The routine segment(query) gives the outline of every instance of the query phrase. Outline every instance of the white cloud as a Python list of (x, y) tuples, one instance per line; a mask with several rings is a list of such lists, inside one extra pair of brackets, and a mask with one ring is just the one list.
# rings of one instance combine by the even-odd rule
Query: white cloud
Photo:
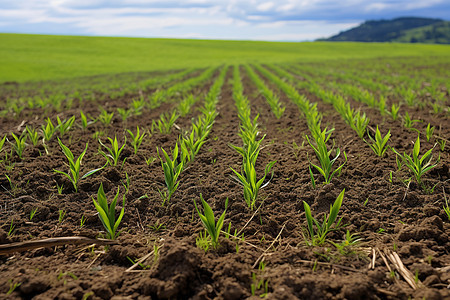
[(257, 10), (265, 12), (265, 11), (269, 11), (276, 5), (272, 2), (264, 2), (266, 3), (262, 3), (257, 6)]
[[(232, 0), (189, 0), (183, 1), (169, 0), (22, 0), (0, 3), (0, 31), (4, 28), (20, 28), (20, 30), (33, 32), (41, 26), (44, 31), (52, 24), (56, 24), (61, 33), (75, 34), (187, 37), (206, 38), (222, 38), (227, 37), (239, 39), (276, 39), (289, 40), (310, 39), (331, 35), (347, 28), (349, 24), (356, 24), (368, 19), (376, 19), (416, 14), (428, 10), (432, 17), (450, 16), (450, 5), (444, 0), (379, 0), (375, 2), (362, 0), (346, 0), (342, 1), (322, 0), (250, 0), (246, 1)], [(437, 11), (432, 11), (434, 7), (438, 7)]]

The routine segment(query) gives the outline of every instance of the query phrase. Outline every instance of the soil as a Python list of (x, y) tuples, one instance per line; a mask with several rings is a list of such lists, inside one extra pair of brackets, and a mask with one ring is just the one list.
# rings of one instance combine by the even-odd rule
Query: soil
[[(188, 115), (178, 119), (171, 134), (148, 133), (137, 153), (128, 143), (122, 154), (123, 166), (109, 166), (81, 181), (77, 193), (69, 181), (53, 170), (67, 171), (66, 160), (55, 138), (48, 143), (48, 155), (42, 145), (26, 147), (22, 160), (15, 154), (0, 167), (0, 244), (69, 236), (104, 237), (105, 233), (92, 202), (101, 183), (110, 202), (119, 188), (118, 214), (125, 196), (125, 214), (119, 228), (121, 232), (114, 246), (68, 245), (37, 249), (0, 256), (0, 299), (260, 299), (260, 295), (270, 299), (450, 299), (450, 222), (442, 207), (450, 194), (450, 142), (442, 152), (435, 146), (433, 158), (441, 158), (437, 166), (424, 176), (426, 187), (435, 187), (434, 192), (427, 192), (413, 181), (409, 185), (404, 181), (411, 176), (404, 167), (398, 172), (394, 153), (389, 150), (384, 158), (376, 157), (367, 144), (344, 122), (333, 108), (305, 91), (300, 91), (323, 112), (323, 125), (334, 129), (335, 146), (346, 152), (348, 159), (341, 174), (325, 185), (317, 172), (313, 172), (318, 188), (312, 188), (308, 165), (316, 159), (305, 137), (309, 133), (305, 118), (283, 93), (277, 92), (287, 109), (280, 119), (275, 118), (264, 98), (242, 71), (244, 92), (250, 100), (253, 118), (259, 113), (260, 134), (265, 136), (257, 165), (257, 173), (260, 178), (267, 163), (275, 160), (273, 179), (260, 193), (257, 212), (249, 210), (243, 199), (243, 190), (232, 177), (231, 167), (238, 170), (243, 159), (229, 145), (241, 145), (237, 112), (232, 96), (231, 75), (229, 71), (217, 107), (218, 114), (208, 139), (195, 159), (180, 175), (180, 185), (170, 201), (163, 206), (159, 190), (164, 190), (164, 178), (156, 147), (173, 148), (181, 131), (190, 129), (191, 119), (197, 116), (204, 97), (212, 82), (193, 91), (200, 99)], [(106, 159), (97, 152), (100, 146), (93, 134), (101, 132), (100, 140), (116, 135), (123, 144), (126, 128), (135, 131), (136, 126), (147, 129), (162, 113), (175, 107), (180, 98), (174, 98), (158, 107), (123, 121), (117, 115), (109, 126), (97, 122), (84, 129), (75, 126), (60, 139), (78, 157), (88, 143), (81, 173), (103, 166)], [(231, 233), (238, 232), (238, 238), (221, 235), (219, 247), (206, 252), (195, 244), (204, 229), (194, 207), (194, 200), (199, 201), (201, 193), (218, 217), (224, 210), (228, 199), (224, 230), (231, 224)], [(346, 193), (339, 215), (344, 226), (328, 235), (327, 243), (321, 246), (309, 246), (305, 237), (306, 222), (303, 201), (310, 204), (313, 215), (320, 221), (343, 189)], [(394, 121), (374, 110), (350, 100), (352, 106), (359, 107), (369, 116), (372, 129), (378, 124), (384, 135), (390, 128), (392, 136), (389, 144), (400, 152), (411, 152), (418, 132), (403, 128), (400, 121)], [(1, 118), (0, 136), (11, 133), (20, 134), (27, 125), (40, 128), (46, 117), (56, 120), (56, 112), (45, 116), (43, 111), (26, 109), (18, 116), (11, 115)], [(71, 110), (58, 113), (61, 119), (79, 115), (79, 109), (93, 116), (98, 115), (100, 105), (109, 111), (128, 106), (133, 94), (120, 99), (76, 102)], [(428, 122), (440, 129), (437, 135), (450, 140), (450, 127), (445, 114), (435, 115), (427, 110), (401, 107), (408, 110), (414, 119), (425, 120), (415, 127), (423, 133)], [(395, 252), (415, 280), (417, 287), (413, 289), (386, 256)], [(353, 246), (346, 246), (341, 253), (333, 243), (342, 244), (347, 231), (359, 239)], [(421, 139), (421, 153), (432, 148), (437, 139), (433, 138), (430, 142)], [(129, 272), (132, 263), (147, 255), (147, 259)], [(131, 184), (126, 189), (127, 175)], [(337, 163), (344, 163), (343, 154)], [(60, 194), (56, 186), (63, 186)], [(87, 220), (80, 226), (81, 218)]]

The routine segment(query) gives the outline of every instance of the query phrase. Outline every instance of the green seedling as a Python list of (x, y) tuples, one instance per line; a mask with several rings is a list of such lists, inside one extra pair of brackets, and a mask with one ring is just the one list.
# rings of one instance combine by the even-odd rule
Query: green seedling
[(367, 126), (369, 123), (369, 119), (364, 112), (361, 116), (361, 114), (360, 112), (356, 112), (354, 117), (353, 122), (351, 125), (351, 126), (357, 133), (360, 138), (364, 138), (363, 137), (366, 131)]
[(404, 99), (408, 106), (414, 106), (416, 103), (417, 96), (416, 95), (412, 89), (405, 89), (402, 96), (404, 97)]
[(89, 122), (85, 114), (81, 111), (80, 110), (81, 126), (84, 131), (87, 127), (87, 126), (92, 124), (96, 122), (96, 118), (95, 120), (90, 120)]
[(161, 158), (158, 147), (157, 150), (158, 156), (161, 162), (162, 167), (164, 174), (167, 191), (163, 194), (160, 190), (160, 194), (164, 200), (162, 204), (164, 207), (165, 202), (170, 200), (173, 194), (176, 190), (179, 184), (177, 180), (183, 169), (183, 162), (178, 163), (178, 144), (176, 144), (172, 154), (173, 159), (171, 159), (165, 150), (161, 148), (165, 161)]
[(87, 222), (87, 217), (84, 215), (83, 214), (80, 220), (80, 229), (84, 227), (86, 220)]
[[(33, 146), (37, 146), (39, 140), (39, 136), (37, 130), (34, 129), (34, 128), (27, 126), (26, 125), (26, 129), (28, 136), (29, 139), (33, 145)], [(1, 150), (1, 145), (0, 147), (0, 152)]]
[(419, 120), (414, 120), (410, 117), (408, 112), (405, 112), (405, 114), (403, 118), (403, 124), (405, 128), (409, 129), (413, 129), (413, 124), (418, 122), (422, 122)]
[(102, 182), (98, 190), (97, 197), (97, 201), (95, 201), (94, 197), (92, 198), (100, 219), (104, 227), (107, 232), (107, 238), (112, 240), (116, 239), (119, 234), (117, 231), (118, 227), (119, 226), (124, 214), (125, 202), (125, 196), (123, 199), (123, 206), (121, 210), (118, 218), (116, 219), (115, 213), (115, 209), (117, 201), (119, 194), (119, 187), (115, 196), (109, 207), (107, 201), (105, 193), (103, 187)]
[(117, 108), (117, 111), (121, 117), (122, 121), (126, 121), (128, 117), (132, 115), (134, 111), (131, 109), (129, 109)]
[(420, 152), (420, 134), (419, 134), (415, 143), (412, 155), (404, 153), (403, 155), (398, 152), (394, 149), (392, 149), (397, 156), (400, 157), (403, 162), (414, 176), (416, 180), (419, 185), (423, 186), (422, 178), (424, 174), (432, 169), (437, 166), (437, 165), (440, 160), (440, 156), (434, 164), (431, 163), (432, 157), (432, 152), (433, 148), (429, 150), (419, 158)]
[(67, 120), (61, 121), (61, 120), (58, 115), (57, 118), (57, 124), (58, 124), (56, 128), (59, 129), (61, 138), (70, 128), (71, 128), (75, 121), (75, 116), (73, 116)]
[(102, 124), (107, 125), (109, 125), (111, 122), (113, 118), (114, 114), (114, 112), (109, 113), (105, 110), (101, 109), (101, 112), (98, 118)]
[(17, 188), (17, 187), (12, 181), (10, 177), (6, 174), (5, 175), (5, 176), (7, 179), (10, 186), (11, 191), (15, 191)]
[(59, 214), (58, 219), (58, 223), (61, 224), (62, 224), (63, 220), (64, 222), (64, 218), (66, 215), (66, 211), (64, 210), (59, 210), (58, 213)]
[[(145, 100), (143, 96), (141, 96), (139, 100), (137, 99), (133, 100), (131, 104), (133, 110), (132, 111), (135, 115), (141, 115), (142, 113), (142, 109), (144, 108), (145, 104)], [(131, 109), (129, 110), (131, 111)]]
[(31, 210), (29, 219), (31, 222), (36, 213), (38, 209), (39, 208), (35, 208)]
[(4, 144), (6, 140), (6, 134), (3, 138), (3, 139), (0, 140), (0, 154), (2, 152)]
[(64, 175), (71, 181), (76, 193), (78, 190), (78, 184), (80, 180), (86, 178), (91, 175), (102, 169), (102, 168), (95, 169), (88, 172), (80, 177), (81, 162), (83, 158), (86, 153), (88, 146), (88, 142), (85, 148), (79, 157), (75, 160), (74, 156), (70, 149), (63, 144), (58, 137), (58, 142), (64, 154), (68, 160), (69, 172), (65, 172), (58, 170), (54, 170), (54, 172)]
[(430, 141), (433, 135), (435, 128), (435, 127), (430, 125), (430, 123), (428, 123), (426, 130), (426, 136), (427, 142), (431, 142)]
[(357, 236), (354, 234), (350, 234), (349, 230), (347, 230), (344, 239), (341, 243), (336, 243), (332, 241), (329, 242), (334, 245), (337, 249), (340, 254), (345, 255), (350, 255), (355, 254), (355, 247), (360, 243), (361, 239)]
[(330, 207), (330, 211), (329, 215), (325, 215), (321, 225), (316, 219), (312, 217), (310, 207), (304, 200), (303, 203), (308, 226), (307, 231), (308, 239), (307, 243), (312, 246), (320, 246), (325, 243), (327, 234), (332, 231), (340, 229), (341, 225), (342, 218), (337, 221), (337, 215), (338, 215), (340, 208), (342, 204), (345, 191), (345, 188), (339, 195), (332, 206)]
[(149, 157), (149, 158), (145, 160), (147, 165), (149, 166), (151, 164), (155, 161), (156, 161), (157, 158), (152, 156)]
[(137, 130), (135, 135), (131, 130), (126, 129), (128, 133), (131, 137), (131, 143), (133, 147), (134, 151), (134, 154), (136, 154), (138, 149), (140, 146), (146, 134), (144, 131), (141, 135), (140, 132), (139, 126), (137, 126)]
[(203, 198), (201, 193), (200, 197), (204, 210), (204, 214), (201, 213), (194, 198), (194, 204), (197, 212), (200, 218), (202, 223), (209, 235), (211, 244), (214, 249), (218, 248), (219, 243), (218, 241), (221, 230), (223, 226), (225, 215), (228, 205), (228, 198), (226, 199), (225, 204), (225, 210), (219, 218), (216, 224), (214, 214), (211, 208), (207, 202)]
[(394, 121), (398, 119), (400, 106), (401, 105), (393, 103), (391, 107), (391, 111), (389, 112), (388, 112), (391, 117)]
[(269, 279), (265, 279), (265, 275), (264, 277), (266, 262), (265, 264), (262, 260), (259, 264), (258, 269), (258, 274), (254, 272), (252, 272), (252, 277), (251, 292), (252, 296), (255, 296), (257, 291), (259, 290), (263, 290), (263, 293), (259, 295), (260, 298), (264, 298), (268, 296), (269, 290), (268, 283), (269, 285)]
[(129, 191), (130, 184), (130, 180), (129, 176), (127, 172), (125, 172), (126, 177), (126, 181), (121, 183), (123, 184), (122, 185), (124, 186), (126, 193)]
[(271, 169), (276, 162), (277, 161), (273, 161), (267, 164), (265, 168), (264, 175), (261, 179), (257, 180), (256, 175), (256, 171), (254, 163), (253, 163), (250, 158), (244, 161), (243, 166), (243, 173), (241, 174), (236, 171), (230, 167), (230, 169), (234, 172), (238, 179), (238, 182), (243, 186), (244, 190), (244, 199), (250, 209), (253, 210), (256, 206), (256, 202), (258, 195), (259, 190), (263, 188), (269, 184), (273, 176), (273, 171), (270, 180), (264, 184), (264, 182), (267, 176), (271, 171)]
[(25, 135), (19, 136), (19, 137), (17, 136), (13, 133), (11, 133), (11, 134), (15, 141), (14, 143), (10, 142), (14, 150), (21, 160), (24, 158), (22, 156), (27, 144), (26, 143), (27, 136)]
[(311, 169), (311, 166), (309, 166), (309, 172), (310, 176), (313, 189), (316, 189), (316, 185), (313, 173)]
[(203, 130), (202, 126), (204, 125), (200, 120), (200, 124), (193, 124), (193, 129), (189, 136), (185, 137), (181, 137), (180, 146), (182, 157), (182, 161), (186, 163), (193, 161), (195, 157), (198, 153), (203, 145), (206, 141), (206, 138), (209, 132), (210, 126), (207, 130)]
[(372, 144), (367, 143), (377, 156), (382, 157), (383, 157), (385, 153), (388, 148), (387, 143), (391, 135), (389, 130), (387, 134), (383, 137), (382, 137), (377, 125), (375, 136), (375, 139), (371, 137), (370, 133), (367, 134), (372, 142)]
[(7, 235), (8, 237), (12, 237), (14, 234), (15, 225), (14, 224), (14, 219), (11, 219), (11, 221)]
[(446, 197), (445, 198), (445, 206), (443, 206), (444, 212), (445, 212), (447, 216), (449, 221), (450, 221), (450, 208), (449, 203)]
[(163, 231), (167, 228), (166, 227), (163, 223), (159, 223), (159, 219), (154, 225), (148, 225), (149, 229), (155, 232), (158, 232)]
[(12, 279), (9, 279), (8, 281), (9, 285), (9, 289), (6, 294), (7, 295), (11, 295), (17, 288), (18, 287), (22, 284), (20, 283), (13, 283)]
[(180, 102), (178, 106), (178, 110), (181, 116), (183, 117), (187, 115), (189, 113), (192, 106), (196, 101), (196, 100), (192, 94), (189, 95), (189, 96), (185, 98)]
[(333, 149), (329, 151), (327, 150), (326, 141), (329, 138), (326, 138), (326, 128), (321, 135), (317, 136), (316, 141), (315, 147), (310, 140), (308, 136), (306, 136), (308, 142), (313, 149), (320, 164), (320, 166), (315, 164), (311, 162), (310, 163), (316, 170), (320, 172), (324, 178), (326, 184), (330, 183), (333, 176), (337, 173), (339, 174), (342, 168), (347, 161), (347, 157), (345, 151), (343, 152), (345, 161), (332, 172), (332, 167), (339, 157), (341, 152), (339, 148), (336, 149), (336, 156), (332, 159), (329, 158)]
[(59, 185), (60, 184), (56, 183), (56, 186), (58, 194), (61, 195), (63, 190), (64, 186), (63, 184)]
[(83, 111), (80, 110), (81, 126), (84, 131), (87, 128), (88, 124), (87, 118), (85, 114), (84, 115)]
[[(125, 141), (123, 145), (120, 147), (116, 136), (115, 136), (114, 140), (108, 137), (108, 139), (111, 145), (111, 147), (109, 147), (102, 143), (100, 139), (99, 138), (99, 142), (108, 152), (109, 153), (105, 153), (104, 151), (99, 150), (99, 153), (103, 155), (107, 160), (107, 164), (108, 163), (112, 166), (117, 166), (120, 156), (126, 144), (126, 138), (125, 136)], [(125, 158), (122, 163), (122, 167), (125, 162), (126, 158)]]
[(446, 143), (446, 140), (442, 139), (438, 139), (437, 142), (439, 145), (440, 150), (443, 151), (444, 151)]
[(172, 128), (179, 116), (176, 111), (177, 110), (173, 110), (171, 114), (167, 113), (165, 113), (161, 114), (160, 118), (158, 121), (153, 123), (159, 130), (161, 134), (167, 134), (171, 132)]
[(51, 118), (47, 118), (46, 125), (42, 125), (42, 129), (43, 141), (46, 142), (50, 141), (56, 129), (55, 128), (50, 119)]

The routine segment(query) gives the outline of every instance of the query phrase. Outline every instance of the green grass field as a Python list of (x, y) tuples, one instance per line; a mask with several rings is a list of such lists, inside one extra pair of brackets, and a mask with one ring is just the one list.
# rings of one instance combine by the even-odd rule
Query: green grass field
[(329, 60), (356, 58), (428, 56), (446, 56), (450, 58), (450, 45), (400, 44), (383, 44), (308, 42), (299, 43), (202, 40), (160, 39), (96, 37), (61, 36), (11, 34), (0, 34), (0, 82), (11, 81), (20, 82), (68, 78), (82, 76), (140, 71), (150, 71), (214, 66), (223, 64), (257, 62), (271, 63), (282, 62), (313, 62)]

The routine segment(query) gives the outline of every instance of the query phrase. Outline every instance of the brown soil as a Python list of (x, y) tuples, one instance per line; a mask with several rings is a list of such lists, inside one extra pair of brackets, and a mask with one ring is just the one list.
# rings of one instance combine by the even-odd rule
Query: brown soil
[[(22, 162), (15, 154), (11, 159), (16, 163), (11, 171), (2, 164), (0, 180), (0, 244), (56, 237), (71, 236), (101, 237), (103, 228), (92, 201), (101, 182), (110, 200), (120, 187), (120, 199), (125, 196), (125, 215), (120, 226), (121, 232), (116, 245), (92, 247), (71, 245), (37, 249), (0, 256), (0, 298), (23, 299), (257, 299), (266, 292), (269, 299), (450, 299), (450, 223), (443, 209), (444, 197), (450, 195), (449, 176), (450, 149), (449, 145), (441, 152), (439, 165), (425, 176), (428, 187), (437, 184), (434, 193), (427, 193), (413, 182), (408, 187), (403, 181), (410, 176), (405, 169), (397, 171), (395, 156), (390, 150), (385, 158), (377, 158), (370, 149), (329, 105), (301, 90), (311, 101), (319, 103), (318, 108), (324, 115), (323, 124), (336, 129), (333, 135), (337, 146), (346, 151), (349, 160), (340, 176), (334, 178), (330, 184), (323, 185), (318, 174), (314, 174), (319, 187), (312, 189), (308, 167), (308, 159), (315, 160), (314, 153), (306, 141), (305, 135), (309, 134), (306, 122), (295, 105), (280, 93), (281, 100), (287, 107), (282, 119), (276, 120), (265, 100), (243, 74), (244, 93), (250, 98), (253, 118), (258, 112), (261, 133), (266, 135), (258, 162), (258, 175), (267, 163), (276, 159), (273, 179), (260, 193), (261, 205), (256, 214), (248, 209), (243, 199), (242, 189), (231, 177), (230, 167), (239, 169), (241, 161), (239, 154), (230, 148), (229, 144), (241, 145), (237, 112), (232, 98), (229, 72), (217, 109), (219, 113), (208, 140), (196, 158), (180, 176), (180, 185), (170, 202), (163, 206), (157, 189), (163, 189), (164, 179), (159, 159), (147, 165), (146, 159), (157, 156), (156, 147), (172, 148), (180, 132), (176, 129), (166, 136), (156, 132), (146, 138), (135, 156), (130, 145), (126, 146), (121, 159), (127, 158), (122, 168), (109, 166), (92, 176), (82, 180), (76, 194), (68, 180), (52, 170), (66, 170), (66, 161), (55, 139), (49, 143), (49, 155), (45, 154), (43, 146), (26, 148)], [(88, 142), (88, 151), (83, 160), (82, 173), (102, 166), (106, 160), (98, 153), (99, 144), (92, 136), (97, 131), (104, 131), (103, 140), (116, 134), (123, 143), (125, 129), (148, 128), (161, 113), (175, 107), (173, 101), (122, 122), (118, 116), (108, 128), (97, 122), (84, 131), (76, 126), (60, 139), (78, 156)], [(346, 226), (328, 236), (330, 241), (341, 243), (346, 230), (362, 239), (345, 255), (329, 242), (323, 247), (309, 247), (304, 240), (305, 216), (302, 201), (309, 202), (314, 216), (320, 219), (345, 187), (345, 198), (339, 215)], [(198, 203), (200, 192), (217, 215), (223, 213), (226, 197), (229, 201), (224, 230), (231, 222), (231, 232), (238, 230), (246, 239), (220, 238), (220, 248), (206, 252), (196, 246), (196, 239), (203, 229), (194, 207), (194, 198)], [(411, 151), (418, 132), (404, 129), (399, 121), (394, 122), (363, 106), (373, 128), (378, 124), (384, 133), (391, 128), (392, 137), (389, 144), (400, 151)], [(40, 126), (45, 119), (41, 112), (25, 111), (20, 119), (9, 116), (1, 119), (0, 137), (10, 132), (19, 133), (27, 125)], [(130, 97), (98, 103), (83, 102), (70, 111), (62, 112), (61, 117), (79, 116), (79, 109), (97, 116), (99, 103), (110, 111), (127, 106)], [(390, 272), (380, 253), (395, 251), (405, 266), (420, 282), (414, 290), (397, 271)], [(444, 116), (418, 110), (414, 116), (441, 127), (440, 136), (450, 139), (450, 127)], [(132, 264), (128, 258), (135, 261), (153, 251), (158, 246), (158, 255), (151, 255), (131, 272), (125, 272)], [(199, 113), (196, 109), (176, 123), (180, 128), (189, 130), (190, 120)], [(422, 141), (422, 149), (430, 149), (435, 141)], [(210, 83), (194, 92), (200, 95), (208, 90)], [(126, 173), (130, 179), (129, 191), (125, 192)], [(263, 282), (262, 286), (256, 288), (252, 297), (252, 284)], [(66, 212), (62, 222), (58, 222), (60, 209)], [(20, 284), (11, 294), (6, 295), (14, 283)], [(15, 227), (12, 236), (8, 235), (12, 219)], [(15, 188), (10, 186), (4, 174), (9, 176)], [(81, 216), (88, 219), (80, 229)], [(389, 171), (393, 171), (393, 183), (389, 182)], [(62, 193), (58, 194), (57, 185), (64, 186)], [(261, 260), (265, 265), (264, 271), (259, 268)], [(36, 213), (30, 221), (30, 214), (35, 208)], [(375, 264), (368, 268), (375, 254)]]

